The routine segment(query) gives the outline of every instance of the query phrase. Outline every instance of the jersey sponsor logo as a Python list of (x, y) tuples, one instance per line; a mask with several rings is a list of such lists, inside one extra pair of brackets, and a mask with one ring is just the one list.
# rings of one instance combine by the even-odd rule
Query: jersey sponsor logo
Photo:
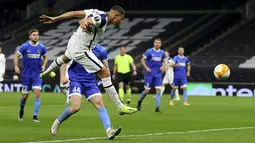
[(40, 54), (27, 54), (27, 57), (30, 58), (35, 59), (39, 59), (40, 58)]
[(155, 61), (161, 61), (162, 58), (160, 57), (153, 57), (152, 60)]
[(186, 66), (186, 63), (181, 63), (183, 62), (179, 63), (180, 66)]

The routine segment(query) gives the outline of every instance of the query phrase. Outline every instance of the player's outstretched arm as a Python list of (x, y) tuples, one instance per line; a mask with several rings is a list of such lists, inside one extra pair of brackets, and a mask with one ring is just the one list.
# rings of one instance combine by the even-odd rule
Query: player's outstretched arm
[(20, 71), (20, 70), (18, 66), (18, 62), (19, 58), (21, 55), (17, 52), (14, 57), (14, 65), (15, 73), (18, 73), (19, 75)]
[(63, 20), (73, 18), (84, 18), (85, 16), (86, 15), (84, 10), (80, 11), (73, 11), (67, 12), (61, 15), (55, 17), (51, 17), (46, 15), (41, 15), (40, 18), (40, 22), (44, 23), (45, 24), (50, 24), (60, 20)]

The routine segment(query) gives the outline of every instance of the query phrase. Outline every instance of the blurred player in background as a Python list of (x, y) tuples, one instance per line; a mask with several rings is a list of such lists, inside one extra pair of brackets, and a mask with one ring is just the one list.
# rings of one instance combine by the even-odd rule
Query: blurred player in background
[[(173, 67), (170, 65), (173, 64), (173, 59), (169, 56), (169, 52), (165, 50), (165, 52), (164, 50), (165, 56), (166, 68), (167, 68), (165, 72), (165, 76), (164, 76), (162, 84), (161, 93), (160, 95), (162, 96), (165, 90), (165, 85), (168, 84), (171, 86), (173, 85), (173, 81), (174, 77)], [(175, 93), (176, 97), (175, 100), (180, 100), (178, 89), (176, 89)]]
[(145, 90), (141, 93), (141, 96), (138, 102), (137, 107), (138, 111), (142, 110), (141, 109), (141, 105), (143, 100), (149, 92), (153, 84), (154, 84), (156, 91), (156, 107), (155, 112), (160, 112), (159, 105), (160, 107), (160, 102), (161, 98), (160, 93), (162, 81), (162, 73), (165, 69), (165, 64), (164, 59), (165, 61), (165, 56), (164, 51), (160, 49), (160, 48), (162, 44), (162, 40), (158, 38), (157, 37), (154, 41), (154, 47), (147, 50), (143, 56), (141, 60), (141, 62), (144, 67), (146, 71), (145, 76), (145, 87), (144, 85)]
[(171, 96), (170, 102), (170, 106), (173, 106), (174, 104), (174, 92), (178, 89), (179, 85), (181, 89), (183, 89), (184, 102), (184, 106), (190, 106), (190, 104), (186, 101), (188, 100), (187, 89), (187, 83), (188, 85), (187, 79), (190, 75), (190, 70), (191, 68), (189, 59), (185, 56), (184, 55), (184, 49), (183, 47), (179, 47), (178, 50), (178, 55), (173, 58), (173, 63), (170, 65), (174, 67), (174, 78), (173, 89), (172, 89), (170, 94)]
[(42, 44), (38, 42), (39, 38), (39, 31), (36, 29), (31, 29), (29, 32), (29, 38), (30, 40), (22, 44), (19, 50), (16, 54), (14, 58), (14, 64), (15, 72), (20, 75), (20, 70), (18, 64), (19, 57), (22, 56), (22, 92), (23, 94), (20, 100), (20, 110), (18, 118), (19, 121), (23, 121), (24, 109), (29, 93), (32, 88), (34, 91), (35, 98), (34, 101), (34, 108), (33, 121), (35, 122), (39, 122), (38, 118), (38, 114), (40, 106), (40, 94), (41, 90), (42, 80), (40, 77), (40, 73), (45, 70), (45, 67), (47, 63), (46, 51), (46, 47)]
[(47, 24), (55, 22), (60, 20), (72, 18), (85, 18), (79, 21), (80, 25), (76, 32), (72, 36), (69, 41), (67, 47), (65, 54), (55, 59), (51, 64), (46, 71), (41, 74), (41, 77), (45, 76), (50, 74), (50, 72), (55, 70), (61, 66), (62, 64), (70, 62), (72, 59), (82, 65), (87, 72), (92, 73), (97, 73), (100, 78), (101, 78), (103, 86), (107, 93), (112, 99), (117, 106), (119, 112), (126, 114), (134, 113), (138, 110), (136, 108), (132, 108), (125, 105), (119, 100), (118, 94), (115, 88), (112, 84), (110, 73), (109, 71), (97, 57), (93, 53), (91, 50), (97, 42), (98, 38), (103, 34), (106, 28), (107, 24), (112, 24), (116, 25), (120, 24), (123, 19), (125, 15), (125, 11), (119, 6), (113, 6), (109, 12), (100, 11), (96, 9), (91, 9), (80, 11), (76, 11), (68, 12), (56, 17), (51, 17), (44, 15), (40, 17), (41, 19), (40, 21)]
[[(55, 120), (51, 128), (51, 131), (52, 135), (56, 135), (57, 131), (60, 126), (61, 123), (71, 116), (79, 111), (80, 109), (82, 99), (82, 95), (86, 95), (85, 96), (89, 102), (90, 101), (96, 108), (98, 112), (100, 118), (106, 131), (108, 139), (112, 139), (116, 136), (121, 132), (121, 128), (113, 129), (111, 127), (111, 123), (106, 109), (104, 105), (102, 96), (97, 84), (96, 75), (97, 74), (92, 73), (88, 73), (83, 67), (83, 66), (79, 64), (75, 61), (74, 60), (68, 70), (70, 82), (70, 95), (69, 93), (70, 101), (70, 106), (66, 108), (62, 114)], [(95, 48), (92, 49), (94, 53), (100, 60), (105, 61), (107, 60), (107, 53), (105, 49), (99, 45), (97, 44)]]
[(2, 48), (0, 46), (0, 81), (1, 83), (4, 79), (5, 72), (6, 66), (6, 60), (5, 56), (2, 52)]
[(133, 71), (132, 75), (135, 76), (137, 75), (136, 68), (133, 58), (130, 55), (126, 54), (126, 46), (125, 48), (124, 46), (120, 48), (120, 55), (118, 55), (116, 56), (114, 62), (113, 75), (112, 77), (114, 81), (116, 76), (116, 70), (117, 72), (117, 76), (119, 87), (119, 96), (121, 101), (123, 102), (124, 98), (124, 84), (125, 86), (125, 87), (127, 95), (127, 104), (130, 104), (131, 102), (131, 94), (130, 81), (131, 75), (130, 64), (132, 67)]
[[(4, 79), (5, 72), (6, 66), (6, 60), (5, 56), (2, 52), (2, 48), (0, 46), (0, 81), (1, 83)], [(0, 91), (0, 96), (1, 94), (1, 89)]]

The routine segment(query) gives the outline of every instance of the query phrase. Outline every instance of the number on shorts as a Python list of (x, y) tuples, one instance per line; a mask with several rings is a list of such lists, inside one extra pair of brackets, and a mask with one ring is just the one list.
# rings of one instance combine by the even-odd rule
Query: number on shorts
[(27, 91), (28, 87), (28, 86), (23, 85), (22, 90), (23, 91)]
[(74, 87), (72, 91), (72, 92), (76, 92), (80, 93), (80, 87)]

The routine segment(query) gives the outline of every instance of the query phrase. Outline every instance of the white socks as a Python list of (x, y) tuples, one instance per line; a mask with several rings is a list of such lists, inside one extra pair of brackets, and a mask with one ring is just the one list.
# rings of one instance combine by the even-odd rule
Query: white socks
[(118, 94), (115, 88), (112, 84), (111, 79), (110, 77), (106, 77), (108, 78), (103, 78), (102, 81), (103, 86), (106, 91), (107, 94), (112, 97), (113, 102), (114, 102), (118, 109), (122, 109), (123, 105), (124, 106), (122, 102), (120, 100), (118, 96)]
[(61, 56), (57, 58), (50, 64), (50, 65), (43, 73), (43, 75), (46, 75), (53, 71), (54, 71), (59, 68), (63, 63), (64, 65), (64, 62), (62, 58), (62, 56)]
[(162, 96), (165, 90), (165, 86), (161, 86), (161, 89), (160, 96)]

